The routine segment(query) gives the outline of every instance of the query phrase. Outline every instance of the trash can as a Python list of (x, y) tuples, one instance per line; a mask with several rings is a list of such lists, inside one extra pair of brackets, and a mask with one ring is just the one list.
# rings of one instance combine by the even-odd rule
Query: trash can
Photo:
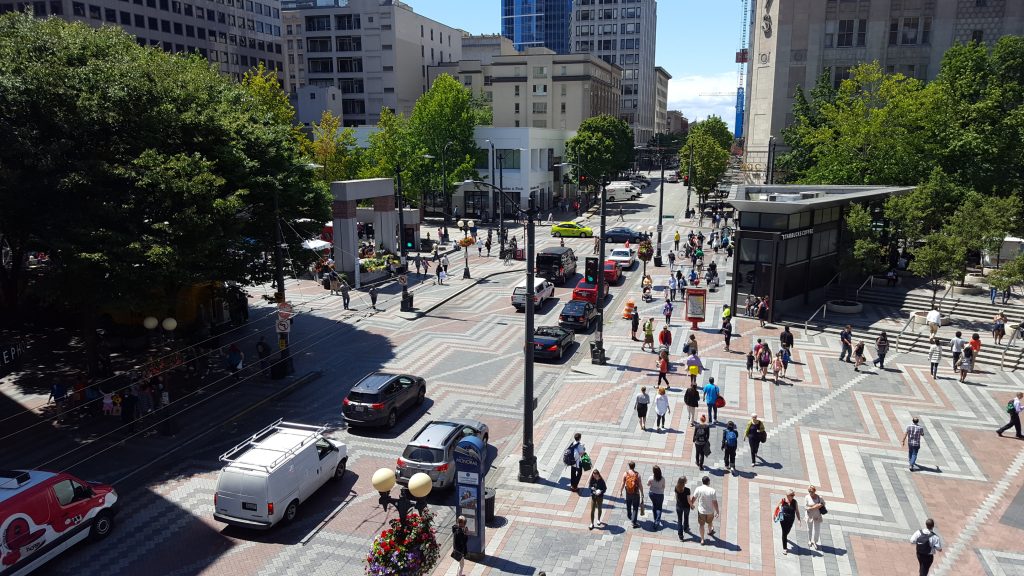
[(485, 488), (484, 493), (485, 505), (484, 524), (489, 524), (493, 521), (495, 514), (494, 512), (495, 508), (495, 502), (496, 490), (492, 488)]
[(525, 256), (524, 249), (522, 248), (517, 248), (515, 251), (514, 259), (517, 260), (525, 260)]
[(663, 260), (661, 256), (657, 254), (654, 258), (654, 263), (655, 267), (659, 267), (663, 266)]
[(400, 307), (401, 311), (410, 311), (414, 310), (414, 296), (412, 293), (408, 293), (405, 298), (402, 299)]

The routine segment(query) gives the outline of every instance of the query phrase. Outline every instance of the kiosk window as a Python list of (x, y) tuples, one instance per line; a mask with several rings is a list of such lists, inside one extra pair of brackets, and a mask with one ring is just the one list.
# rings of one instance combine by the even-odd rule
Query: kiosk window
[(807, 261), (807, 252), (810, 240), (816, 237), (810, 236), (806, 236), (789, 240), (786, 245), (786, 253), (785, 264), (790, 264)]
[(771, 230), (783, 230), (787, 229), (788, 223), (788, 216), (785, 214), (761, 214), (761, 228)]

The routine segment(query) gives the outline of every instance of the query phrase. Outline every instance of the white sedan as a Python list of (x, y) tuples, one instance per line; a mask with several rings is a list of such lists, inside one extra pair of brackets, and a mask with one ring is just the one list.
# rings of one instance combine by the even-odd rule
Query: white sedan
[(636, 262), (636, 250), (632, 248), (613, 248), (607, 258), (607, 260), (615, 261), (621, 269), (631, 269)]

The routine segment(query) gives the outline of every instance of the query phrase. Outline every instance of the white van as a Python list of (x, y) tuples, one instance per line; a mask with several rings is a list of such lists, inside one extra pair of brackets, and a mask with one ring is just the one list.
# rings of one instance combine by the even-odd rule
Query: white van
[(607, 185), (605, 192), (607, 201), (632, 200), (640, 195), (640, 191), (628, 182), (620, 181), (614, 181)]
[(298, 507), (329, 479), (343, 477), (347, 462), (347, 447), (343, 444), (334, 442), (324, 437), (323, 433), (326, 428), (278, 420), (222, 455), (219, 459), (227, 463), (220, 473), (214, 497), (215, 520), (231, 525), (256, 529), (268, 529), (281, 521), (289, 522), (295, 518)]
[[(534, 283), (534, 300), (535, 306), (539, 307), (548, 299), (554, 296), (554, 284), (543, 278), (535, 278)], [(511, 302), (518, 312), (525, 309), (526, 301), (526, 280), (522, 280), (513, 290), (511, 298)]]

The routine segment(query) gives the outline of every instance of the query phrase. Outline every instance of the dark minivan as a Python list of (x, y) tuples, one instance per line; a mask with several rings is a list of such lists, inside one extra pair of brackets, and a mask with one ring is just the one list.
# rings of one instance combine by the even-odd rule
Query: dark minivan
[(389, 428), (394, 426), (400, 413), (412, 407), (422, 404), (426, 391), (425, 379), (416, 376), (379, 372), (372, 372), (356, 383), (343, 401), (343, 414), (349, 426), (383, 426)]
[(571, 248), (565, 247), (552, 247), (541, 250), (536, 256), (536, 275), (558, 284), (565, 284), (567, 280), (576, 275), (576, 264), (577, 260)]

